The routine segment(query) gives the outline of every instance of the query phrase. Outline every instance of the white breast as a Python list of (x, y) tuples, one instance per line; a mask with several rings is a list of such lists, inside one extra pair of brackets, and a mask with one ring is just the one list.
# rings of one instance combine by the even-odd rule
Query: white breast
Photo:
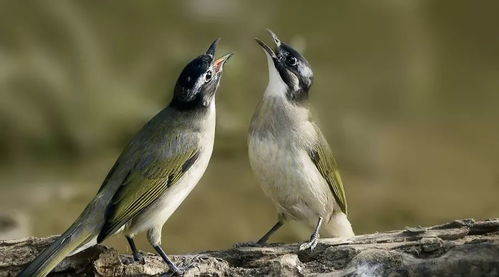
[(249, 137), (249, 153), (250, 163), (253, 170), (259, 181), (264, 192), (274, 203), (279, 213), (281, 213), (293, 219), (306, 220), (313, 220), (314, 225), (318, 216), (328, 217), (332, 212), (334, 199), (326, 182), (313, 163), (304, 149), (283, 138), (278, 138), (270, 136), (256, 136), (254, 135)]

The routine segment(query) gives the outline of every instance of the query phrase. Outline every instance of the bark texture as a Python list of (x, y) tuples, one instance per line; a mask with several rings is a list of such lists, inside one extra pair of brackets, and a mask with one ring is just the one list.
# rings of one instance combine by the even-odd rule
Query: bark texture
[[(298, 252), (299, 244), (273, 244), (263, 247), (241, 247), (225, 250), (173, 256), (173, 260), (181, 267), (190, 265), (184, 276), (499, 276), (499, 219), (480, 221), (465, 219), (427, 228), (419, 227), (390, 232), (361, 235), (348, 239), (322, 239), (313, 252)], [(145, 253), (145, 264), (134, 262), (130, 255), (120, 255), (116, 250), (100, 246), (95, 246), (79, 254), (65, 259), (50, 276), (158, 276), (168, 269), (157, 255)], [(48, 246), (56, 237), (47, 238), (30, 238), (22, 240), (0, 241), (0, 276), (13, 276), (35, 257), (39, 251)]]

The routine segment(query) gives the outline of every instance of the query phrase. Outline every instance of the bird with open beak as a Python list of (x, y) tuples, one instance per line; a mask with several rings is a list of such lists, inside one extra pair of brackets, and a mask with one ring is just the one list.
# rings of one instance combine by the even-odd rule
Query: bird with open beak
[(300, 250), (314, 249), (317, 244), (320, 232), (327, 237), (348, 237), (354, 234), (347, 216), (347, 204), (344, 189), (337, 165), (327, 141), (318, 127), (311, 117), (309, 109), (309, 95), (312, 84), (313, 74), (310, 64), (300, 53), (279, 39), (272, 31), (268, 30), (276, 47), (273, 49), (262, 41), (256, 38), (257, 43), (262, 47), (267, 58), (269, 74), (269, 81), (261, 101), (256, 109), (251, 122), (248, 138), (248, 147), (250, 164), (266, 196), (270, 198), (277, 209), (278, 221), (257, 243), (265, 244), (269, 237), (283, 225), (286, 220), (297, 220), (307, 223), (313, 230), (310, 240), (300, 245)]
[(134, 237), (141, 232), (147, 232), (148, 240), (170, 268), (171, 273), (178, 274), (183, 272), (169, 258), (161, 246), (161, 231), (163, 225), (196, 185), (206, 170), (213, 149), (215, 130), (215, 95), (221, 79), (224, 65), (232, 54), (228, 54), (218, 59), (214, 58), (219, 39), (210, 45), (207, 51), (187, 64), (178, 78), (170, 104), (156, 115), (136, 134), (125, 148), (104, 180), (98, 192), (78, 218), (54, 243), (40, 253), (18, 276), (25, 277), (34, 277), (45, 276), (67, 256), (72, 255), (103, 241), (112, 235), (120, 233), (124, 234), (130, 245), (135, 261), (144, 261), (134, 242)]

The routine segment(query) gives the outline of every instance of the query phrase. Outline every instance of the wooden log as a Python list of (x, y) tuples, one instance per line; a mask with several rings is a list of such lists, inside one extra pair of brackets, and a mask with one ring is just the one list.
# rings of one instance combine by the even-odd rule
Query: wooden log
[[(239, 247), (230, 249), (171, 256), (180, 267), (190, 266), (184, 276), (499, 276), (499, 219), (480, 221), (465, 219), (427, 228), (417, 227), (403, 230), (363, 235), (347, 239), (322, 239), (314, 251), (298, 252), (299, 244), (272, 244), (262, 247)], [(144, 252), (145, 264), (134, 262), (131, 255), (119, 254), (116, 250), (102, 246), (95, 246), (83, 252), (65, 259), (50, 275), (55, 276), (158, 276), (168, 269), (158, 256)], [(29, 238), (20, 240), (0, 241), (0, 276), (14, 276), (43, 249), (53, 242), (56, 237), (47, 238)]]

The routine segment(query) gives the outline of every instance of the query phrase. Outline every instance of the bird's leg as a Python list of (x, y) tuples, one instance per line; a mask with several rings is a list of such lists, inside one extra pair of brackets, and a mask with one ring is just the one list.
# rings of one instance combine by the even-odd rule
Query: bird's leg
[(283, 224), (284, 224), (282, 220), (280, 220), (274, 225), (273, 225), (271, 229), (260, 238), (257, 242), (258, 245), (262, 245), (266, 244), (267, 241), (273, 233), (275, 233), (279, 228), (283, 226)]
[(142, 255), (138, 250), (136, 247), (135, 243), (132, 237), (126, 236), (126, 238), (129, 244), (132, 251), (134, 260), (143, 264), (145, 263), (144, 257)]
[[(177, 275), (180, 276), (183, 274), (183, 270), (179, 269), (170, 259), (160, 245), (154, 245), (153, 247), (162, 258), (169, 267), (170, 269), (173, 273), (173, 275)], [(166, 276), (170, 276), (172, 275), (168, 275)]]
[(148, 240), (157, 252), (168, 266), (170, 270), (165, 274), (162, 276), (181, 276), (184, 274), (184, 270), (179, 268), (178, 266), (174, 264), (172, 260), (170, 259), (162, 248), (161, 245), (161, 233), (162, 225), (158, 225), (148, 230), (147, 235)]
[(262, 237), (256, 242), (243, 242), (237, 243), (233, 246), (237, 248), (240, 247), (253, 247), (265, 245), (267, 241), (273, 233), (275, 233), (279, 228), (283, 226), (284, 222), (280, 217), (278, 221), (263, 237)]
[(322, 217), (319, 217), (317, 224), (314, 231), (311, 236), (309, 241), (300, 245), (299, 250), (302, 251), (308, 249), (311, 251), (315, 248), (318, 242), (319, 236), (319, 230), (321, 226), (323, 219)]

